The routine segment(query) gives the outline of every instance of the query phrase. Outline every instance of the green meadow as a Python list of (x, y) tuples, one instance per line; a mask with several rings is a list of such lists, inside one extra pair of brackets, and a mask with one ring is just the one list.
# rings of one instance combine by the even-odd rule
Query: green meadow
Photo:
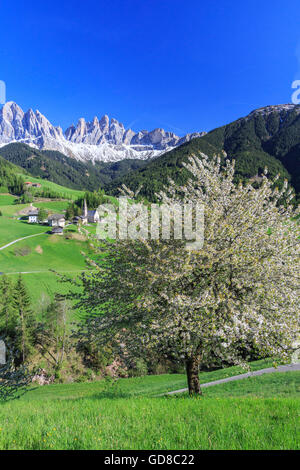
[[(17, 199), (13, 196), (0, 195), (0, 209), (3, 215), (7, 217), (16, 217), (20, 216), (19, 212), (29, 207), (29, 204), (14, 204), (14, 202)], [(42, 208), (52, 213), (57, 212), (61, 212), (66, 210), (69, 204), (68, 200), (59, 201), (53, 200), (45, 200), (41, 199), (40, 202), (34, 202), (33, 206), (40, 209)]]
[[(59, 281), (59, 277), (51, 270), (67, 275), (72, 278), (74, 278), (87, 268), (81, 252), (88, 252), (88, 243), (80, 239), (66, 238), (63, 236), (50, 235), (46, 232), (41, 234), (21, 241), (6, 248), (0, 252), (0, 272), (4, 273), (16, 280), (19, 272), (23, 273), (23, 278), (25, 282), (34, 307), (37, 308), (45, 298), (53, 299), (56, 293), (66, 293), (69, 289), (69, 285), (63, 284)], [(44, 232), (50, 228), (40, 226), (20, 223), (20, 227), (26, 226), (26, 231), (19, 231), (19, 237), (29, 235), (36, 229), (42, 230)], [(19, 224), (15, 221), (11, 221), (15, 226)], [(79, 236), (75, 231), (73, 236)], [(3, 234), (0, 224), (0, 233)]]
[(33, 194), (41, 190), (49, 190), (55, 192), (56, 194), (61, 196), (62, 198), (75, 200), (83, 194), (84, 194), (84, 191), (77, 190), (64, 187), (50, 181), (40, 178), (36, 178), (32, 176), (28, 176), (26, 180), (27, 181), (29, 181), (33, 183), (40, 183), (42, 186), (42, 188), (31, 188), (31, 190)]
[[(60, 282), (58, 276), (50, 270), (69, 275), (72, 279), (81, 273), (86, 267), (81, 251), (88, 252), (88, 243), (77, 232), (77, 227), (72, 225), (65, 228), (65, 233), (69, 237), (49, 235), (50, 227), (36, 224), (30, 224), (25, 220), (18, 220), (19, 211), (29, 207), (29, 205), (19, 204), (12, 204), (16, 197), (0, 194), (0, 209), (2, 213), (0, 220), (0, 248), (9, 243), (24, 237), (35, 235), (34, 237), (25, 239), (7, 247), (0, 251), (0, 273), (5, 273), (15, 280), (19, 272), (23, 273), (23, 277), (29, 292), (34, 307), (37, 311), (45, 299), (53, 299), (55, 293), (65, 293), (69, 290), (69, 286)], [(34, 203), (34, 207), (43, 208), (53, 213), (62, 212), (68, 207), (69, 201), (42, 200)]]
[[(169, 449), (296, 449), (300, 449), (299, 404), (300, 371), (299, 372), (276, 373), (210, 387), (203, 389), (203, 396), (199, 398), (191, 398), (185, 395), (169, 396), (156, 396), (159, 394), (186, 386), (185, 376), (180, 374), (171, 374), (122, 379), (115, 383), (103, 380), (96, 382), (46, 386), (34, 388), (18, 400), (0, 404), (0, 449), (148, 449), (152, 450)], [(236, 368), (229, 368), (218, 371), (199, 374), (202, 383), (215, 380), (216, 376), (228, 376), (236, 374)], [(262, 362), (255, 367), (262, 367)]]
[[(19, 221), (5, 217), (0, 217), (0, 247), (1, 247), (17, 239), (45, 232), (48, 228), (46, 227), (33, 224), (29, 224), (24, 221)], [(0, 261), (0, 271), (2, 271), (2, 266)], [(5, 252), (0, 250), (0, 255)]]
[(42, 209), (42, 208), (49, 212), (54, 213), (60, 213), (66, 210), (69, 204), (69, 201), (55, 201), (51, 201), (35, 202), (33, 206), (39, 208), (37, 209)]
[[(0, 252), (0, 262), (1, 270), (6, 273), (29, 272), (42, 272), (49, 271), (50, 269), (63, 271), (67, 272), (72, 271), (79, 271), (85, 268), (84, 259), (80, 252), (87, 249), (87, 242), (79, 241), (75, 239), (67, 239), (63, 236), (55, 235), (50, 235), (46, 233), (42, 234), (19, 242), (5, 249)], [(47, 227), (43, 227), (44, 231), (47, 230)], [(21, 254), (23, 250), (25, 254)]]
[(13, 204), (16, 198), (13, 196), (9, 194), (0, 194), (0, 207), (3, 206), (9, 205)]

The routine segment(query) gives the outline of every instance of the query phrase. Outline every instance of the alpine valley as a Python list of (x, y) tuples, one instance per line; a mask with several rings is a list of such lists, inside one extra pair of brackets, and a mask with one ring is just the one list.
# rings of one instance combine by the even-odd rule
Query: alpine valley
[(143, 130), (137, 133), (105, 115), (100, 120), (96, 117), (90, 122), (80, 119), (77, 126), (71, 125), (64, 133), (60, 127), (55, 127), (38, 111), (34, 112), (30, 109), (25, 113), (15, 102), (7, 102), (0, 111), (0, 156), (24, 170), (30, 175), (74, 189), (95, 190), (102, 188), (107, 194), (116, 195), (121, 184), (125, 184), (135, 191), (142, 184), (141, 195), (152, 201), (156, 199), (155, 195), (171, 178), (178, 183), (184, 183), (189, 175), (182, 164), (190, 155), (202, 152), (210, 156), (216, 155), (236, 160), (237, 176), (243, 180), (259, 177), (267, 166), (271, 177), (280, 174), (280, 182), (287, 178), (299, 195), (300, 191), (300, 105), (287, 104), (268, 106), (254, 110), (250, 114), (231, 123), (208, 132), (195, 132), (182, 137), (158, 128), (150, 132)]

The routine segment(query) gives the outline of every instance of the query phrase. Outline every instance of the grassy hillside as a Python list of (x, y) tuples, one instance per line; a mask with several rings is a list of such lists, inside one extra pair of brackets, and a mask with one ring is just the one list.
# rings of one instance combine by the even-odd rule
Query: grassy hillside
[(97, 190), (117, 177), (121, 177), (129, 172), (145, 165), (145, 162), (140, 160), (126, 160), (119, 162), (108, 163), (100, 162), (93, 164), (91, 162), (85, 163), (66, 156), (58, 151), (42, 150), (35, 149), (23, 143), (12, 143), (0, 148), (0, 155), (7, 160), (21, 167), (31, 175), (43, 180), (47, 180), (72, 189), (83, 190)]
[(6, 193), (10, 192), (14, 194), (21, 194), (23, 187), (23, 182), (27, 174), (23, 169), (7, 161), (0, 156), (0, 193)]
[[(0, 194), (0, 209), (3, 216), (10, 217), (19, 217), (21, 211), (29, 207), (29, 204), (16, 204), (17, 197), (9, 194)], [(60, 212), (66, 210), (71, 200), (57, 200), (45, 199), (41, 198), (33, 203), (34, 207), (43, 208), (52, 213), (55, 212)], [(78, 192), (78, 196), (81, 197), (82, 192)], [(73, 194), (74, 198), (77, 194)], [(71, 194), (68, 195), (71, 196)]]
[[(45, 232), (45, 227), (37, 225), (29, 224), (25, 222), (12, 220), (6, 217), (0, 217), (0, 247), (9, 243), (17, 239), (39, 233)], [(4, 251), (4, 250), (0, 252), (0, 257)], [(3, 266), (0, 262), (1, 269), (2, 271)]]
[[(1, 251), (0, 254), (0, 262), (1, 270), (6, 273), (27, 272), (44, 272), (50, 269), (57, 269), (67, 271), (85, 269), (84, 259), (80, 254), (81, 250), (87, 249), (87, 244), (82, 241), (66, 239), (62, 236), (43, 234), (41, 235), (24, 240)], [(24, 255), (17, 254), (23, 250), (29, 253)], [(45, 231), (45, 226), (42, 230)]]
[(51, 181), (45, 180), (40, 178), (32, 177), (31, 175), (26, 178), (33, 183), (40, 183), (42, 187), (40, 189), (36, 188), (29, 188), (33, 195), (38, 195), (42, 190), (51, 192), (49, 193), (54, 193), (56, 197), (60, 197), (64, 199), (76, 200), (79, 197), (83, 195), (83, 191), (78, 190), (59, 185)]
[[(61, 283), (59, 277), (50, 271), (45, 271), (41, 272), (34, 272), (23, 274), (22, 275), (24, 281), (31, 301), (31, 305), (34, 310), (36, 316), (39, 317), (46, 305), (50, 303), (54, 298), (56, 294), (67, 294), (70, 289), (70, 285)], [(72, 271), (65, 271), (61, 268), (57, 271), (68, 276), (69, 278), (74, 279), (82, 272), (81, 268), (72, 269)], [(15, 282), (16, 282), (19, 274), (8, 274), (9, 278)], [(75, 319), (77, 315), (77, 311), (72, 311), (70, 316)]]
[(15, 196), (14, 196), (10, 194), (1, 194), (0, 192), (0, 209), (3, 206), (9, 206), (13, 204), (14, 204), (15, 198), (16, 200)]
[[(128, 379), (120, 379), (116, 385), (103, 381), (84, 384), (54, 385), (36, 388), (16, 401), (0, 405), (0, 449), (157, 449), (299, 449), (299, 429), (298, 425), (299, 399), (295, 394), (299, 389), (300, 381), (300, 373), (287, 372), (230, 383), (232, 394), (228, 393), (229, 384), (207, 388), (202, 398), (192, 399), (185, 397), (154, 397), (153, 392), (157, 393), (178, 388), (186, 380), (180, 375), (167, 375)], [(243, 382), (244, 392), (236, 394), (234, 390), (238, 387), (242, 387)], [(201, 381), (208, 381), (210, 376), (206, 375)], [(226, 374), (235, 374), (229, 367)], [(260, 393), (264, 398), (257, 398)], [(279, 397), (281, 390), (285, 391)]]
[(267, 374), (257, 377), (251, 377), (239, 381), (235, 381), (209, 387), (203, 392), (205, 396), (214, 398), (219, 397), (229, 398), (234, 397), (246, 397), (253, 396), (257, 398), (267, 398), (274, 397), (278, 398), (283, 397), (291, 397), (300, 399), (300, 372), (295, 372), (277, 373)]
[(0, 272), (9, 275), (12, 279), (16, 280), (19, 272), (23, 273), (24, 280), (28, 289), (34, 307), (38, 308), (44, 298), (53, 299), (56, 293), (63, 293), (68, 291), (69, 287), (60, 283), (58, 277), (51, 270), (69, 275), (71, 277), (75, 277), (86, 268), (84, 258), (81, 254), (82, 251), (88, 252), (88, 244), (77, 232), (75, 228), (70, 227), (69, 238), (47, 234), (49, 227), (33, 224), (4, 217), (0, 217), (0, 247), (16, 239), (35, 234), (37, 235), (14, 244), (0, 251)]
[[(7, 194), (0, 194), (0, 210), (3, 214), (0, 218), (0, 248), (17, 239), (34, 235), (36, 236), (18, 242), (0, 251), (0, 273), (9, 275), (11, 279), (16, 280), (21, 271), (34, 308), (38, 313), (44, 299), (53, 299), (56, 293), (66, 293), (70, 286), (60, 283), (58, 277), (50, 269), (66, 274), (73, 278), (80, 274), (86, 267), (83, 256), (81, 255), (82, 251), (88, 252), (88, 242), (77, 233), (77, 227), (69, 226), (64, 230), (68, 237), (48, 235), (50, 227), (36, 224), (30, 224), (25, 220), (18, 220), (19, 212), (30, 205), (18, 204), (13, 204), (15, 197)], [(52, 213), (65, 211), (70, 201), (41, 200), (40, 202), (34, 202), (34, 207), (43, 208)], [(81, 192), (70, 190), (69, 196), (77, 197), (81, 196)], [(86, 228), (93, 230), (92, 226)]]
[[(83, 191), (78, 190), (62, 186), (51, 181), (34, 176), (26, 171), (21, 167), (11, 163), (0, 156), (0, 187), (1, 205), (5, 205), (5, 201), (2, 195), (8, 196), (8, 192), (17, 196), (23, 192), (24, 184), (25, 181), (30, 181), (34, 183), (40, 183), (43, 188), (29, 188), (32, 193), (37, 195), (43, 191), (51, 193), (56, 197), (75, 200), (83, 194)], [(9, 199), (7, 196), (7, 204), (13, 203), (12, 196)], [(3, 149), (4, 148), (0, 148), (0, 155)]]

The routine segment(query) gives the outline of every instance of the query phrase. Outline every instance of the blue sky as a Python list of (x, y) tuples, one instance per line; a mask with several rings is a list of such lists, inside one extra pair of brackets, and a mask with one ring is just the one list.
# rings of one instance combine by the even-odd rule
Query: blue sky
[(299, 0), (243, 0), (164, 0), (56, 1), (42, 2), (33, 0), (29, 2), (1, 0), (0, 57), (0, 80), (5, 80), (7, 87), (7, 100), (13, 100), (26, 110), (30, 107), (38, 109), (54, 123), (65, 128), (82, 116), (89, 120), (107, 113), (135, 130), (163, 127), (180, 135), (199, 130), (209, 130), (245, 115), (255, 108), (266, 105), (291, 102), (291, 81), (300, 78), (300, 30), (299, 26), (300, 8)]

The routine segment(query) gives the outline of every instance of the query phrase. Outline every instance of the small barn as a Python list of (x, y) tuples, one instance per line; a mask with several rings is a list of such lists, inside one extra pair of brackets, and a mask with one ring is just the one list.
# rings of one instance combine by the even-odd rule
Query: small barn
[(63, 235), (63, 228), (59, 226), (55, 227), (53, 227), (53, 230), (52, 228), (51, 234), (56, 235)]

